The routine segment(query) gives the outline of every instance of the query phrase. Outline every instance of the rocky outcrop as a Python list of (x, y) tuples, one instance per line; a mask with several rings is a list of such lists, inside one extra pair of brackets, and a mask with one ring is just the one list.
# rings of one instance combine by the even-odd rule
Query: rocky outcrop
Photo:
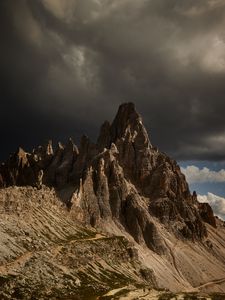
[(18, 148), (18, 150), (12, 155), (10, 157), (5, 163), (1, 164), (0, 171), (1, 175), (3, 179), (3, 185), (4, 187), (14, 185), (34, 185), (35, 183), (35, 169), (32, 168), (30, 162), (28, 158), (29, 154), (25, 152), (22, 148)]
[(203, 221), (209, 224), (215, 228), (217, 227), (216, 222), (216, 218), (214, 216), (213, 211), (211, 207), (208, 203), (198, 203), (199, 212)]
[(199, 205), (196, 196), (191, 194), (185, 178), (176, 162), (160, 151), (151, 144), (141, 117), (131, 102), (120, 105), (117, 115), (111, 125), (108, 121), (103, 124), (96, 144), (91, 143), (87, 136), (82, 136), (79, 148), (70, 139), (65, 147), (60, 142), (54, 151), (51, 141), (45, 147), (40, 147), (29, 154), (20, 148), (0, 169), (0, 186), (21, 185), (28, 185), (40, 187), (42, 183), (48, 186), (54, 187), (58, 192), (63, 191), (71, 187), (73, 192), (68, 205), (73, 215), (78, 219), (93, 226), (99, 226), (107, 220), (112, 221), (125, 230), (140, 244), (144, 244), (152, 250), (160, 254), (164, 252), (165, 246), (155, 225), (155, 218), (179, 239), (200, 240), (207, 236), (205, 222), (215, 227), (215, 219), (209, 206)]

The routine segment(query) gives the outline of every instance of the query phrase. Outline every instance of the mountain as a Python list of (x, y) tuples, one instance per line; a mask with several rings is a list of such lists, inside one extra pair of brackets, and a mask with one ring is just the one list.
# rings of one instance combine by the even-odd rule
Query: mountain
[[(115, 256), (111, 261), (115, 261), (115, 265), (123, 265), (125, 279), (130, 278), (130, 282), (164, 288), (174, 292), (184, 291), (225, 292), (225, 229), (224, 222), (215, 217), (209, 203), (198, 203), (196, 193), (191, 194), (185, 178), (176, 162), (151, 144), (141, 117), (137, 112), (133, 103), (125, 103), (120, 106), (116, 116), (111, 124), (106, 121), (101, 127), (99, 136), (95, 145), (85, 135), (77, 147), (70, 138), (66, 145), (59, 143), (54, 150), (51, 141), (29, 153), (20, 148), (4, 163), (0, 167), (0, 194), (2, 198), (3, 216), (7, 213), (6, 207), (18, 202), (17, 192), (22, 203), (28, 201), (32, 212), (36, 202), (40, 202), (40, 210), (47, 202), (49, 208), (45, 218), (46, 226), (50, 226), (52, 218), (55, 218), (51, 205), (51, 200), (63, 211), (64, 217), (58, 224), (57, 230), (61, 231), (64, 222), (69, 222), (75, 232), (79, 226), (83, 232), (88, 229), (94, 236), (101, 231), (101, 240), (112, 239), (118, 251), (111, 255), (110, 248), (100, 244), (99, 240), (93, 240), (100, 245), (91, 255), (93, 264), (95, 263), (94, 255), (102, 256), (102, 249), (106, 247), (107, 256)], [(122, 237), (131, 244), (125, 247), (117, 242)], [(77, 273), (71, 275), (82, 284), (82, 277)], [(40, 218), (33, 214), (31, 218), (39, 222), (44, 212), (40, 211)], [(66, 249), (68, 237), (60, 237)], [(36, 240), (40, 229), (34, 225), (35, 236)], [(116, 253), (127, 253), (122, 260)], [(135, 267), (128, 263), (131, 260), (137, 261)], [(109, 278), (115, 278), (108, 268)], [(92, 268), (91, 272), (93, 279), (96, 275)], [(106, 283), (102, 290), (110, 288)], [(7, 238), (8, 246), (11, 242), (11, 238)], [(43, 272), (43, 278), (46, 271), (44, 267)], [(14, 287), (18, 281), (14, 279)], [(30, 200), (29, 192), (33, 195)], [(31, 214), (27, 208), (27, 215)], [(135, 254), (129, 255), (130, 251)], [(94, 289), (93, 284), (90, 289)]]

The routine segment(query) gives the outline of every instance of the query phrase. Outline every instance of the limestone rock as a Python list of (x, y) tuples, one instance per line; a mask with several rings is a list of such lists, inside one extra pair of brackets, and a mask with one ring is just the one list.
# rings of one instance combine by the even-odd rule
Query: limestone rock
[(70, 139), (65, 146), (59, 143), (56, 149), (53, 149), (52, 142), (48, 142), (45, 146), (39, 147), (30, 154), (26, 152), (21, 148), (0, 167), (0, 187), (15, 185), (28, 185), (40, 187), (42, 183), (55, 188), (61, 196), (67, 191), (67, 198), (66, 202), (72, 214), (80, 220), (93, 226), (99, 226), (106, 221), (113, 222), (125, 230), (139, 243), (144, 243), (152, 250), (158, 253), (164, 253), (164, 245), (154, 224), (154, 217), (179, 239), (202, 240), (207, 234), (205, 221), (215, 227), (215, 219), (209, 205), (198, 204), (197, 197), (194, 193), (192, 196), (185, 178), (176, 162), (151, 145), (149, 138), (141, 117), (137, 112), (133, 103), (125, 103), (120, 106), (117, 115), (111, 124), (107, 121), (103, 124), (96, 144), (92, 143), (87, 136), (82, 136), (79, 148)]
[(207, 223), (216, 228), (217, 227), (216, 222), (215, 215), (214, 217), (213, 211), (211, 207), (208, 203), (199, 203), (198, 205), (200, 214), (202, 219), (203, 219), (203, 221)]
[(63, 187), (68, 181), (69, 173), (71, 172), (74, 161), (77, 159), (78, 153), (78, 149), (77, 147), (70, 138), (68, 142), (63, 150), (62, 156), (59, 163), (58, 164), (56, 169), (55, 176), (56, 186), (59, 187)]

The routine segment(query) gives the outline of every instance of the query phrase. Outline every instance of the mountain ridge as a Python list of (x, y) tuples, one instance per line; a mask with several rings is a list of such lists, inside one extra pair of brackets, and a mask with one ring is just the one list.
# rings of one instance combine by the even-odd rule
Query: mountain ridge
[[(45, 185), (54, 189), (61, 200), (67, 207), (70, 217), (75, 221), (104, 231), (111, 234), (123, 235), (135, 244), (142, 258), (142, 263), (147, 267), (153, 269), (158, 285), (173, 290), (191, 289), (195, 286), (200, 286), (204, 279), (215, 279), (223, 278), (225, 263), (224, 249), (225, 243), (220, 240), (219, 234), (225, 235), (223, 223), (215, 217), (209, 204), (198, 202), (196, 193), (191, 194), (186, 180), (177, 163), (151, 144), (148, 134), (143, 124), (142, 118), (137, 112), (133, 103), (124, 103), (119, 108), (116, 116), (111, 124), (107, 121), (102, 124), (96, 144), (92, 143), (87, 136), (82, 136), (79, 148), (70, 138), (65, 146), (60, 143), (54, 150), (51, 142), (28, 153), (21, 148), (6, 161), (0, 168), (0, 187), (4, 189), (11, 186), (31, 186), (41, 191)], [(198, 260), (199, 252), (204, 258), (209, 255), (209, 262)], [(217, 291), (225, 291), (225, 286), (222, 280), (218, 290), (213, 287)]]
[[(77, 187), (89, 172), (88, 167), (95, 169), (93, 174), (96, 178), (93, 182), (94, 194), (96, 194), (97, 183), (101, 172), (100, 169), (104, 167), (103, 174), (106, 170), (103, 164), (108, 164), (107, 168), (112, 168), (107, 172), (115, 172), (120, 173), (119, 168), (122, 167), (124, 179), (131, 182), (135, 187), (139, 193), (151, 199), (156, 199), (149, 204), (149, 211), (162, 221), (167, 217), (171, 220), (178, 211), (182, 214), (194, 214), (196, 218), (195, 231), (187, 225), (183, 230), (183, 235), (189, 236), (194, 233), (194, 239), (206, 235), (206, 231), (197, 211), (193, 209), (190, 212), (187, 206), (188, 202), (191, 204), (197, 203), (196, 195), (191, 195), (185, 178), (176, 162), (151, 145), (147, 132), (142, 122), (142, 118), (137, 112), (133, 103), (125, 103), (120, 106), (117, 114), (112, 123), (106, 122), (102, 125), (98, 139), (96, 144), (91, 143), (87, 136), (82, 136), (79, 149), (70, 138), (64, 147), (60, 142), (54, 152), (51, 141), (44, 147), (40, 146), (31, 153), (27, 153), (21, 148), (13, 155), (9, 159), (6, 163), (1, 165), (0, 170), (0, 186), (4, 187), (12, 185), (28, 185), (40, 187), (42, 183), (48, 186), (52, 186), (58, 189), (63, 189), (66, 185), (71, 184)], [(198, 206), (200, 210), (211, 210), (203, 204)], [(216, 226), (212, 214), (208, 221), (212, 223)], [(203, 211), (204, 217), (206, 221), (207, 213)], [(177, 199), (178, 205), (173, 204)]]

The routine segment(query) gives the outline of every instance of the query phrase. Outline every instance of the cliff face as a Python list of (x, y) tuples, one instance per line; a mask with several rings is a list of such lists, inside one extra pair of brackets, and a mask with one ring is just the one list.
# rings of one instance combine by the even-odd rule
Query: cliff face
[(70, 139), (65, 146), (59, 143), (55, 151), (50, 141), (46, 146), (37, 148), (30, 154), (19, 148), (0, 168), (0, 183), (1, 187), (16, 185), (22, 186), (29, 185), (40, 188), (42, 184), (55, 188), (60, 192), (70, 188), (74, 191), (66, 198), (66, 202), (73, 215), (80, 220), (93, 226), (101, 226), (102, 222), (108, 220), (113, 221), (124, 229), (140, 244), (144, 243), (152, 250), (158, 253), (164, 253), (164, 247), (155, 225), (156, 219), (180, 239), (195, 240), (202, 240), (207, 234), (205, 221), (216, 227), (215, 219), (209, 208), (198, 204), (196, 196), (191, 194), (184, 176), (176, 162), (151, 145), (148, 135), (141, 118), (132, 103), (126, 103), (120, 106), (117, 114), (112, 124), (106, 122), (102, 125), (98, 139), (96, 144), (91, 143), (87, 137), (83, 135), (79, 148)]
[[(3, 229), (0, 250), (4, 252), (5, 261), (0, 267), (0, 278), (4, 276), (4, 291), (20, 290), (26, 277), (26, 294), (39, 290), (39, 286), (34, 287), (32, 282), (38, 282), (45, 287), (49, 275), (46, 266), (50, 263), (54, 273), (51, 285), (54, 290), (59, 267), (61, 270), (58, 288), (62, 290), (63, 280), (70, 272), (72, 289), (76, 288), (82, 294), (83, 289), (82, 282), (90, 281), (92, 289), (101, 288), (105, 290), (110, 288), (105, 281), (102, 288), (99, 279), (99, 272), (106, 272), (109, 283), (114, 282), (116, 287), (126, 286), (132, 272), (132, 282), (151, 284), (174, 291), (196, 291), (225, 292), (225, 286), (225, 229), (224, 222), (214, 217), (211, 207), (205, 203), (198, 203), (196, 193), (191, 194), (184, 176), (177, 163), (152, 145), (140, 116), (132, 103), (125, 103), (119, 107), (118, 113), (112, 123), (106, 122), (102, 125), (97, 142), (93, 144), (86, 136), (82, 137), (78, 148), (70, 138), (66, 145), (59, 143), (55, 150), (51, 142), (28, 153), (20, 147), (0, 168), (0, 211)], [(78, 237), (73, 241), (68, 241), (66, 236), (61, 236), (66, 229), (70, 233), (84, 225), (92, 226), (91, 232), (101, 232), (101, 238), (86, 238), (85, 245)], [(14, 266), (7, 249), (14, 249), (15, 243), (11, 236), (5, 238), (5, 231), (17, 238), (18, 223), (21, 228), (21, 234), (18, 238), (19, 250), (14, 252), (16, 265), (19, 269), (16, 277), (5, 279), (10, 266)], [(55, 239), (49, 255), (49, 249), (39, 248), (42, 240), (39, 236), (44, 236), (43, 242), (50, 243), (49, 232), (53, 232), (59, 239)], [(30, 246), (34, 247), (29, 263), (17, 266), (17, 262), (21, 259), (20, 251), (24, 252), (25, 259)], [(28, 242), (23, 248), (23, 227), (29, 228), (34, 242)], [(37, 256), (38, 267), (43, 268), (46, 278), (33, 271), (37, 264), (32, 265), (33, 253)], [(143, 270), (151, 273), (149, 279), (139, 277)], [(120, 244), (122, 234), (122, 241), (128, 239), (131, 243), (128, 248)], [(107, 273), (109, 268), (115, 269), (115, 260), (118, 274)], [(90, 256), (93, 269), (89, 268), (90, 261), (85, 258)], [(55, 249), (61, 250), (55, 260)], [(102, 261), (102, 268), (98, 269), (99, 265), (96, 261)], [(138, 263), (133, 270), (133, 259)], [(93, 270), (97, 279), (92, 280)], [(123, 272), (126, 278), (120, 282)], [(61, 249), (61, 243), (65, 243), (65, 247)], [(85, 270), (85, 278), (80, 270)], [(76, 285), (81, 281), (82, 288)], [(132, 263), (125, 264), (130, 258)], [(43, 221), (45, 225), (42, 229)]]

